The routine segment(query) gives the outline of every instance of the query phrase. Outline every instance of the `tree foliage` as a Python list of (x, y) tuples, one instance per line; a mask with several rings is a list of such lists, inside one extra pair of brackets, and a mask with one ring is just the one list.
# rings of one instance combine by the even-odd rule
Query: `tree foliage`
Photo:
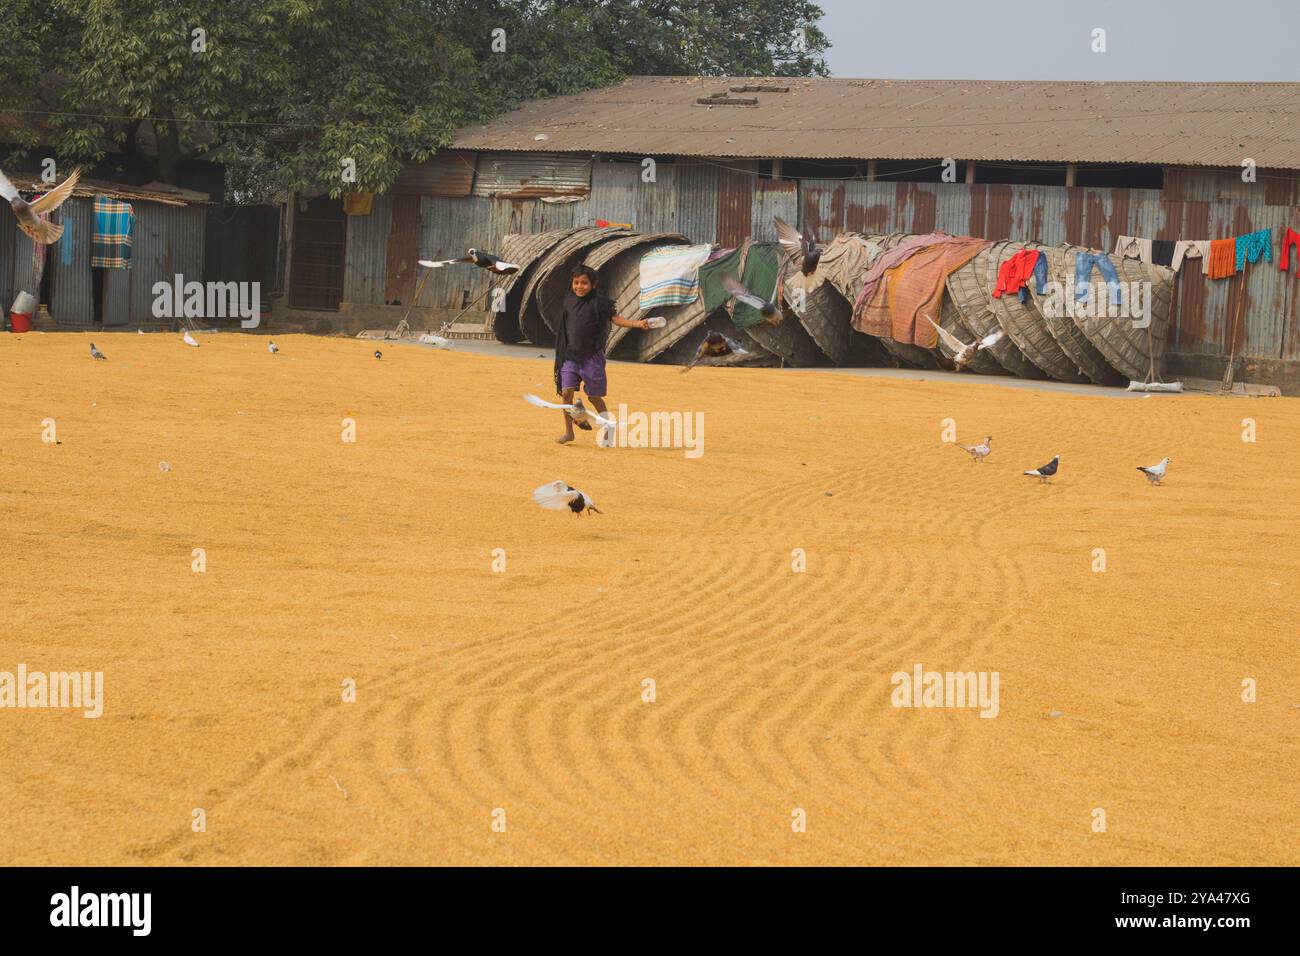
[[(531, 98), (606, 86), (629, 74), (824, 75), (825, 37), (816, 26), (821, 10), (806, 0), (357, 0), (9, 0), (10, 11), (0, 21), (0, 46), (8, 58), (0, 86), (0, 137), (18, 153), (48, 145), (64, 163), (83, 163), (120, 151), (140, 162), (159, 180), (173, 183), (186, 161), (201, 157), (226, 164), (233, 189), (256, 198), (283, 189), (381, 191), (391, 185), (404, 163), (424, 160), (449, 143), (456, 127), (485, 121)], [(348, 160), (355, 166), (355, 181), (343, 179)]]

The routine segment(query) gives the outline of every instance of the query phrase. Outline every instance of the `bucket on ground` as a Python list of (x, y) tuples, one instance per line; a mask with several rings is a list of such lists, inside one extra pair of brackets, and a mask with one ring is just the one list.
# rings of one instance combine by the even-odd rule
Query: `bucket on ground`
[(35, 298), (27, 292), (19, 292), (17, 297), (10, 311), (10, 322), (13, 333), (24, 333), (30, 331), (32, 324), (31, 320), (37, 304)]

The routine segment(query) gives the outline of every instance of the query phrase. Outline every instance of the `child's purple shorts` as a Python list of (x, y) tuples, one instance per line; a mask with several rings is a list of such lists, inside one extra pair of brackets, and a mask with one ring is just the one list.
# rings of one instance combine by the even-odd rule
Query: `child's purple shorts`
[(579, 360), (567, 359), (562, 363), (560, 371), (560, 382), (562, 389), (577, 388), (580, 382), (583, 384), (585, 393), (590, 397), (605, 397), (607, 390), (605, 354), (596, 352)]

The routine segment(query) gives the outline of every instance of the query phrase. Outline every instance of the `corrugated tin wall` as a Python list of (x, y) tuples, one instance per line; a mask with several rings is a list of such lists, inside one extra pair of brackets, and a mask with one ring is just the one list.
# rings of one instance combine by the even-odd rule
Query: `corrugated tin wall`
[(76, 328), (93, 326), (94, 321), (93, 282), (90, 264), (93, 229), (93, 199), (89, 197), (72, 197), (63, 204), (65, 232), (53, 248), (46, 267), (52, 270), (49, 308), (51, 315), (59, 325)]
[(523, 196), (569, 194), (585, 196), (590, 188), (592, 161), (590, 157), (577, 154), (519, 153), (490, 153), (479, 155), (472, 194), (479, 197), (498, 195)]
[(374, 196), (370, 215), (350, 215), (345, 218), (347, 231), (343, 287), (343, 301), (370, 304), (382, 304), (387, 283), (387, 253), (393, 196), (389, 193)]
[[(133, 206), (136, 215), (131, 268), (125, 271), (129, 277), (129, 322), (144, 323), (153, 321), (154, 284), (161, 280), (171, 283), (179, 273), (185, 282), (203, 281), (205, 233), (207, 206), (177, 206), (137, 201)], [(105, 270), (109, 273), (122, 273), (124, 270)]]
[(0, 309), (7, 315), (20, 288), (15, 282), (14, 271), (17, 237), (21, 234), (17, 228), (16, 219), (7, 203), (0, 203)]

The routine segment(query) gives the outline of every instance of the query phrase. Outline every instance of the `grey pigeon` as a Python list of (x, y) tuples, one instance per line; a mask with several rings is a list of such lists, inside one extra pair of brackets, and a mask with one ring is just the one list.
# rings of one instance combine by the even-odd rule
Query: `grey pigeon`
[(379, 350), (375, 350), (373, 354), (377, 360), (382, 360), (382, 352)]
[(774, 217), (774, 225), (781, 245), (788, 247), (799, 252), (801, 264), (800, 270), (803, 275), (810, 276), (814, 274), (821, 256), (822, 252), (810, 238), (801, 234), (797, 229), (779, 217)]
[(743, 355), (749, 353), (738, 342), (717, 331), (710, 331), (700, 345), (690, 363), (682, 369), (682, 373), (687, 372), (705, 358), (717, 358), (729, 355)]
[(1050, 483), (1049, 479), (1056, 474), (1058, 469), (1060, 456), (1058, 454), (1048, 463), (1036, 469), (1025, 471), (1024, 475), (1029, 476), (1038, 477), (1041, 483)]
[(93, 342), (90, 345), (90, 353), (93, 358), (97, 360), (106, 360), (106, 356), (99, 350), (97, 348)]
[(749, 290), (730, 275), (724, 275), (721, 280), (722, 287), (733, 297), (757, 310), (768, 324), (776, 324), (781, 321), (782, 315), (776, 304), (764, 299)]

